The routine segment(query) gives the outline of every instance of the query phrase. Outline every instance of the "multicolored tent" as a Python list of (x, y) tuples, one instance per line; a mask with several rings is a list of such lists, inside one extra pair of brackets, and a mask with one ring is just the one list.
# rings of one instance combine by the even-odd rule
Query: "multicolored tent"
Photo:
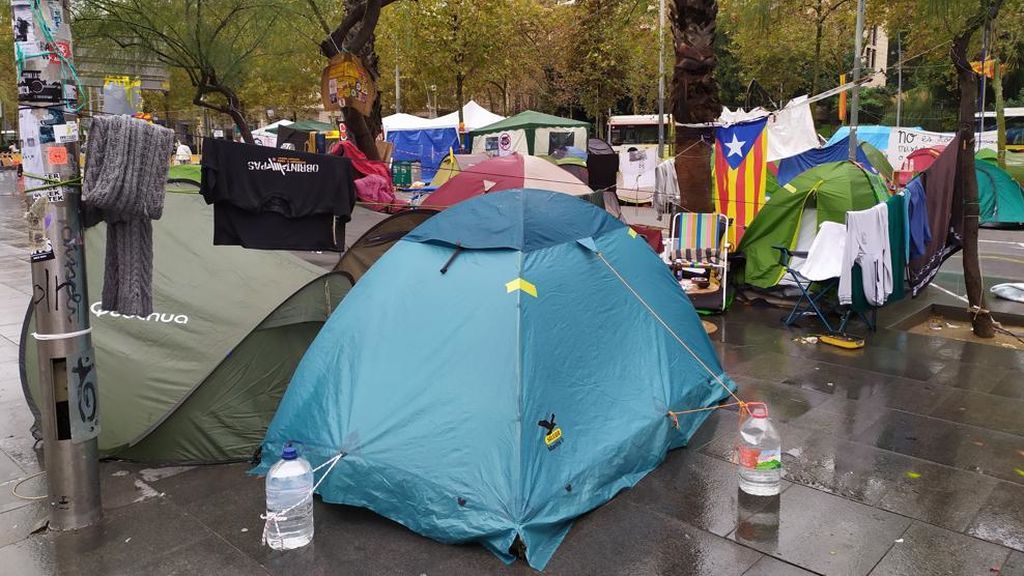
[(576, 519), (636, 483), (662, 462), (668, 450), (685, 445), (710, 412), (669, 413), (714, 406), (734, 390), (691, 304), (666, 266), (638, 234), (595, 206), (563, 194), (531, 190), (511, 190), (472, 199), (432, 217), (396, 243), (356, 285), (309, 348), (265, 437), (258, 474), (267, 472), (288, 441), (300, 443), (313, 466), (335, 461), (317, 490), (325, 502), (367, 507), (426, 536), (447, 543), (478, 541), (506, 562), (513, 562), (512, 546), (523, 547), (530, 566), (543, 570)]
[(786, 270), (779, 264), (779, 253), (773, 246), (785, 246), (797, 250), (797, 240), (805, 214), (808, 209), (816, 209), (817, 226), (826, 221), (845, 223), (846, 212), (870, 208), (888, 197), (886, 186), (880, 177), (866, 170), (857, 163), (844, 161), (824, 164), (806, 171), (774, 193), (751, 223), (737, 250), (746, 256), (744, 269), (736, 271), (738, 281), (760, 288), (771, 288), (781, 281)]
[(488, 159), (463, 170), (425, 198), (421, 205), (432, 208), (444, 208), (478, 195), (504, 190), (520, 188), (530, 188), (554, 191), (576, 196), (583, 196), (595, 203), (603, 205), (589, 186), (558, 166), (539, 157), (513, 154), (508, 156)]

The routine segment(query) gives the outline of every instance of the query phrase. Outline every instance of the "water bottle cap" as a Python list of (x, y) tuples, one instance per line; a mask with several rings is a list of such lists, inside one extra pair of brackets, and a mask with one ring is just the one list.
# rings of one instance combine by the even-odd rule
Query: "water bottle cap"
[(763, 419), (768, 417), (768, 412), (767, 405), (762, 402), (749, 402), (745, 404), (751, 417), (759, 419)]
[(295, 448), (291, 443), (287, 443), (284, 448), (281, 456), (283, 460), (295, 460), (298, 456), (297, 450)]

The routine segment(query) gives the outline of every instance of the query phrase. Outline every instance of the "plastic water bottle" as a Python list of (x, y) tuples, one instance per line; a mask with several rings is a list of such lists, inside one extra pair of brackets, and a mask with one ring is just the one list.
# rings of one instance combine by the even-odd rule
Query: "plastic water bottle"
[(771, 496), (779, 494), (781, 481), (781, 440), (775, 428), (768, 417), (767, 407), (763, 402), (747, 403), (749, 416), (741, 426), (738, 450), (739, 454), (739, 486), (742, 491), (755, 496)]
[(286, 550), (298, 548), (306, 545), (312, 540), (314, 533), (313, 502), (312, 494), (313, 486), (313, 471), (308, 461), (299, 456), (294, 446), (287, 444), (283, 450), (280, 461), (271, 468), (266, 478), (266, 503), (268, 514), (266, 533), (267, 544), (273, 549)]

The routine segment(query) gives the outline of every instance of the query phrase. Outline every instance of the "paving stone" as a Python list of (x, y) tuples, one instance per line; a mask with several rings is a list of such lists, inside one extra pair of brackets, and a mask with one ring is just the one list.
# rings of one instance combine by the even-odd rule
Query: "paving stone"
[(981, 539), (1003, 545), (1024, 552), (1024, 486), (1000, 482), (993, 490), (977, 515), (967, 529), (967, 533)]
[[(665, 462), (631, 489), (618, 496), (633, 503), (661, 513), (721, 536), (725, 536), (734, 530), (738, 521), (740, 511), (737, 506), (738, 484), (738, 473), (735, 464), (688, 450), (677, 450), (670, 453)], [(746, 515), (757, 511), (755, 505)], [(784, 489), (790, 485), (784, 482)]]
[[(47, 525), (49, 509), (48, 504), (42, 501), (31, 501), (19, 507), (0, 512), (0, 548), (10, 545), (28, 537), (33, 533), (43, 528)], [(0, 490), (7, 489), (7, 486), (0, 486)]]
[(910, 526), (911, 520), (803, 486), (793, 486), (781, 494), (778, 532), (774, 537), (770, 534), (759, 542), (745, 541), (746, 545), (808, 570), (824, 574), (866, 574), (888, 551), (894, 541)]
[[(1024, 400), (995, 397), (989, 394), (965, 390), (955, 390), (935, 409), (928, 414), (933, 417), (1013, 434), (1024, 436)], [(1018, 373), (1017, 378), (1023, 377)]]
[(563, 575), (619, 574), (632, 576), (669, 574), (708, 575), (742, 574), (762, 556), (747, 548), (620, 499), (616, 499), (577, 521), (545, 571)]
[(1024, 553), (1016, 551), (1014, 551), (1003, 565), (1001, 571), (999, 572), (999, 576), (1024, 576)]
[(858, 441), (911, 456), (958, 468), (982, 473), (986, 475), (1024, 484), (1024, 477), (1017, 470), (1022, 469), (1024, 459), (1018, 451), (1024, 449), (1024, 438), (1018, 436), (905, 412), (889, 410), (870, 428), (857, 437)]
[(892, 546), (890, 550), (871, 572), (873, 576), (892, 576), (947, 575), (951, 576), (993, 574), (992, 569), (999, 570), (1011, 552), (1003, 547), (916, 521)]
[(814, 573), (784, 562), (770, 556), (763, 556), (760, 560), (751, 567), (748, 571), (744, 572), (743, 576), (813, 576)]
[(165, 558), (172, 559), (176, 550), (215, 537), (200, 524), (182, 513), (170, 503), (157, 500), (152, 500), (132, 507), (108, 513), (99, 524), (76, 531), (40, 534), (0, 549), (0, 566), (12, 569), (12, 574), (34, 575), (38, 574), (126, 576), (148, 573), (144, 568), (154, 565)]

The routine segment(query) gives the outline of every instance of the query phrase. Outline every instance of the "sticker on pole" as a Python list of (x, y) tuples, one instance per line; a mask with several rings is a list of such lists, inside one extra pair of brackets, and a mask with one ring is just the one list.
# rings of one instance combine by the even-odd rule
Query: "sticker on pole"
[(336, 54), (324, 69), (321, 76), (321, 97), (324, 108), (329, 111), (340, 110), (345, 107), (352, 107), (364, 116), (369, 116), (372, 111), (373, 104), (377, 96), (377, 89), (372, 77), (363, 64), (360, 58), (348, 53)]
[(69, 354), (67, 358), (67, 381), (71, 438), (74, 443), (79, 443), (89, 440), (98, 436), (100, 429), (98, 415), (98, 394), (94, 351), (91, 347), (76, 353)]

